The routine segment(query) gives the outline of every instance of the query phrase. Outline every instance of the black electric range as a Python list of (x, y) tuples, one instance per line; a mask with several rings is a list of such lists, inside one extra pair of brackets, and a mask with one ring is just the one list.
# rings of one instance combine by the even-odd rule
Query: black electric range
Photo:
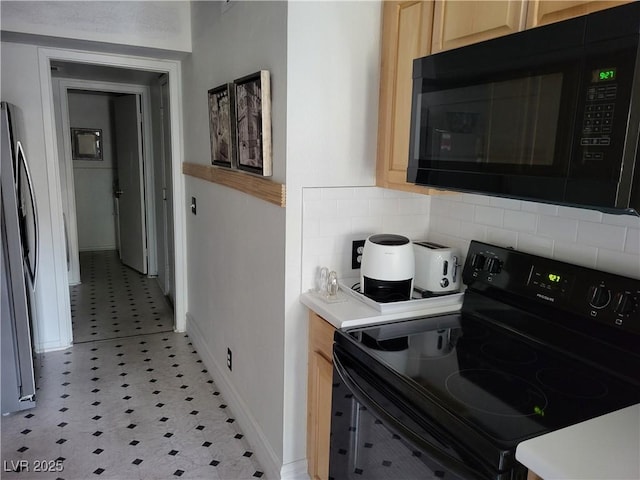
[[(334, 358), (336, 378), (352, 386), (347, 396), (360, 393), (369, 399), (369, 410), (379, 410), (377, 417), (391, 423), (390, 431), (415, 453), (422, 440), (432, 453), (434, 444), (442, 450), (433, 456), (446, 466), (450, 457), (451, 469), (435, 466), (428, 470), (437, 478), (522, 478), (527, 472), (515, 461), (515, 449), (521, 441), (638, 403), (640, 399), (640, 281), (473, 241), (469, 250), (463, 276), (467, 288), (461, 312), (457, 313), (338, 331), (335, 336)], [(355, 464), (365, 455), (359, 454), (351, 467), (338, 466), (335, 452), (355, 448), (353, 434), (348, 443), (339, 429), (359, 430), (353, 418), (342, 425), (336, 420), (332, 426), (331, 476), (339, 479), (355, 468), (362, 478), (383, 478), (365, 474), (367, 468)], [(334, 412), (347, 409), (336, 397), (342, 396), (338, 388), (334, 392)]]

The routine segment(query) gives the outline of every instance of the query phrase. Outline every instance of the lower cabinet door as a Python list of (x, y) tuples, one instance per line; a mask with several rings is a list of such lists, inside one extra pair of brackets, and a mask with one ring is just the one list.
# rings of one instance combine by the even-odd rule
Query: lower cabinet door
[(329, 458), (329, 444), (331, 420), (332, 377), (333, 373), (332, 363), (323, 356), (317, 352), (311, 352), (309, 360), (309, 395), (308, 456), (310, 476), (314, 479), (328, 480)]

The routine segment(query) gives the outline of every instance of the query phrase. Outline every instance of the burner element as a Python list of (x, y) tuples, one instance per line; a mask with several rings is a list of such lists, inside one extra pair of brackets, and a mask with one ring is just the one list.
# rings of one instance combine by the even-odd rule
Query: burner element
[(540, 370), (536, 373), (536, 377), (542, 385), (556, 392), (569, 397), (589, 399), (602, 398), (608, 394), (608, 387), (598, 379), (588, 376), (577, 370), (569, 368), (545, 368)]
[(536, 386), (519, 377), (503, 372), (485, 369), (468, 369), (455, 372), (448, 376), (445, 382), (447, 390), (457, 400), (472, 409), (497, 416), (522, 417), (537, 415), (543, 415), (548, 403), (545, 394)]

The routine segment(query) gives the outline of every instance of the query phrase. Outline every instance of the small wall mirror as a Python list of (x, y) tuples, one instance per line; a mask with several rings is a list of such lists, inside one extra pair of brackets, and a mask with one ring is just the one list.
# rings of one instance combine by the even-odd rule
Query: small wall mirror
[(101, 161), (103, 160), (102, 151), (102, 129), (71, 128), (72, 140), (72, 156), (73, 160), (88, 160)]

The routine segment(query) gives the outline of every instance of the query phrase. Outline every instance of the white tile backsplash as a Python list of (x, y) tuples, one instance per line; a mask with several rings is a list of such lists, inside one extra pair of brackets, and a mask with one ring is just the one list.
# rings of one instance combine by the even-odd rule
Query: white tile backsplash
[(512, 247), (517, 248), (518, 237), (517, 232), (500, 228), (488, 227), (487, 230), (486, 241), (493, 244), (498, 245), (503, 245)]
[(495, 207), (483, 206), (477, 206), (475, 209), (475, 215), (474, 219), (475, 223), (477, 223), (489, 226), (500, 227), (503, 225), (504, 213), (504, 209)]
[(373, 187), (346, 187), (342, 188), (303, 188), (303, 206), (302, 292), (314, 287), (316, 271), (319, 266), (325, 266), (338, 273), (339, 278), (357, 277), (360, 272), (351, 269), (351, 246), (353, 240), (364, 239), (371, 234), (380, 233), (394, 233), (404, 235), (411, 239), (425, 239), (428, 227), (431, 197), (427, 196)]
[(577, 236), (578, 243), (596, 247), (610, 249), (616, 251), (623, 251), (626, 232), (626, 227), (608, 225), (586, 221), (584, 222), (579, 222)]
[(535, 233), (537, 226), (537, 222), (538, 216), (532, 213), (519, 210), (505, 210), (503, 224), (504, 228), (515, 231)]
[(639, 255), (640, 257), (640, 229), (636, 229), (628, 228), (625, 241), (625, 252), (630, 254)]
[(596, 268), (598, 249), (594, 247), (576, 244), (576, 243), (565, 242), (561, 240), (554, 240), (554, 248), (553, 257), (571, 263), (580, 265), (591, 268)]
[(578, 224), (577, 220), (554, 216), (544, 215), (540, 215), (538, 222), (538, 226), (537, 233), (542, 236), (568, 241), (576, 241)]
[[(527, 252), (635, 278), (640, 278), (640, 216), (604, 214), (598, 211), (540, 203), (496, 198), (471, 194), (446, 195), (432, 200), (431, 205), (428, 238), (446, 239), (450, 245), (461, 246), (473, 239), (504, 246), (511, 246)], [(455, 217), (471, 217), (473, 221), (461, 222), (451, 222), (451, 207), (454, 203), (458, 211)]]
[(347, 187), (343, 188), (304, 188), (302, 286), (303, 292), (313, 287), (316, 268), (322, 265), (337, 271), (339, 277), (356, 277), (359, 273), (351, 268), (351, 242), (374, 233), (398, 233), (413, 239), (424, 239), (459, 248), (465, 254), (472, 239), (514, 248), (527, 252), (640, 279), (640, 217), (606, 214), (592, 210), (469, 194), (447, 194), (427, 196), (374, 187)]

